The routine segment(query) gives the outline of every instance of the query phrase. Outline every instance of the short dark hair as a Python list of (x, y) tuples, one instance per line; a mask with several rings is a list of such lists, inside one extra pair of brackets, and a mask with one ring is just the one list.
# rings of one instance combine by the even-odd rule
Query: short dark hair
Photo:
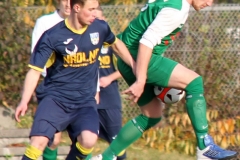
[[(78, 5), (84, 6), (84, 5), (87, 0), (70, 0), (70, 5), (72, 9), (75, 4), (80, 4)], [(99, 1), (100, 0), (98, 0), (98, 1)]]
[(86, 1), (88, 0), (70, 0), (70, 5), (72, 9), (75, 4), (81, 4), (79, 5), (84, 6), (85, 2)]

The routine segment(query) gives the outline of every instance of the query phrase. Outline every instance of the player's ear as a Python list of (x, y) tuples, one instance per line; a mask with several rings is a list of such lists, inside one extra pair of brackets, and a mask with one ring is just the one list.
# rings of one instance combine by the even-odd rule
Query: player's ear
[(74, 11), (76, 12), (80, 12), (81, 8), (82, 7), (78, 4), (75, 4), (73, 7)]

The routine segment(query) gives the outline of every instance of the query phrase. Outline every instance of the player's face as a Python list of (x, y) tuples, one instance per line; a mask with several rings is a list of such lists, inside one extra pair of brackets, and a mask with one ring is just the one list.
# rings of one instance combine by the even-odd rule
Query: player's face
[(96, 13), (96, 18), (100, 19), (101, 20), (105, 20), (105, 16), (104, 18), (103, 14), (101, 10), (97, 10)]
[(70, 0), (59, 0), (58, 3), (59, 1), (59, 6), (58, 7), (60, 16), (63, 18), (65, 18), (70, 15), (71, 10), (70, 5)]
[(85, 25), (89, 25), (95, 20), (97, 12), (97, 7), (98, 9), (99, 4), (98, 0), (86, 0), (84, 6), (83, 5), (80, 9), (80, 12), (78, 12), (78, 18), (79, 22)]
[(208, 6), (211, 6), (213, 2), (213, 0), (192, 0), (192, 5), (195, 10), (198, 11)]

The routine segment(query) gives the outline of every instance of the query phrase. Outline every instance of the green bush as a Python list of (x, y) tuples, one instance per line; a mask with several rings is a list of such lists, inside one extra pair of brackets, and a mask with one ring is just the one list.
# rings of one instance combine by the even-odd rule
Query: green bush
[(25, 77), (30, 54), (30, 34), (32, 29), (29, 25), (25, 23), (24, 18), (18, 15), (24, 15), (25, 11), (22, 9), (18, 9), (7, 6), (0, 6), (0, 23), (3, 25), (0, 25), (0, 68), (1, 72), (0, 79), (0, 102), (6, 101), (8, 105), (12, 106), (16, 106), (19, 100), (22, 87), (23, 81)]

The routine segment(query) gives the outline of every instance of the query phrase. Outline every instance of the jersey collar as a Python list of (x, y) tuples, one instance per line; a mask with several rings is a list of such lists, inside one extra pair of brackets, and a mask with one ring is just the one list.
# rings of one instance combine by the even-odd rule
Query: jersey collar
[(79, 30), (73, 29), (75, 28), (70, 27), (68, 20), (68, 18), (65, 19), (65, 24), (67, 28), (71, 30), (73, 32), (77, 34), (81, 34), (85, 32), (88, 26), (89, 25), (87, 25), (81, 29)]

